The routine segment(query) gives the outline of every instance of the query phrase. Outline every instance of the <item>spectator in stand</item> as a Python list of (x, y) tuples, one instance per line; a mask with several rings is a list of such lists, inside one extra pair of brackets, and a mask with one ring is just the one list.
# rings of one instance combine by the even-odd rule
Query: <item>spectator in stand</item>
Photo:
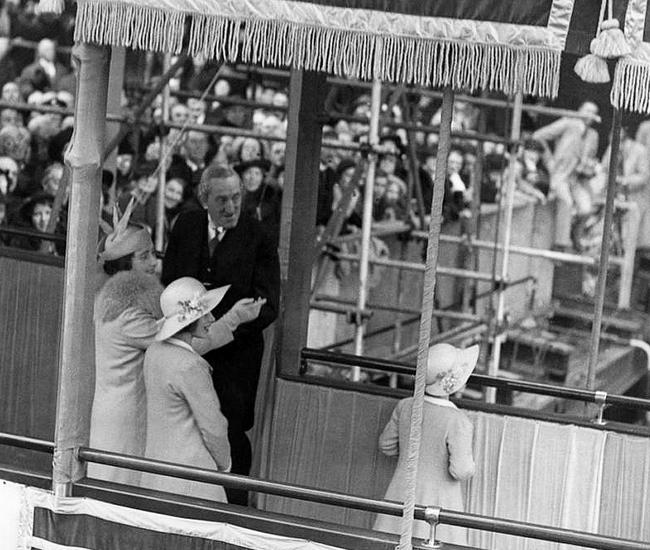
[(241, 163), (259, 159), (265, 159), (263, 144), (258, 139), (249, 137), (239, 141), (238, 145), (235, 145), (235, 156), (238, 162)]
[(10, 39), (3, 35), (0, 39), (0, 87), (4, 87), (8, 83), (12, 83), (19, 76), (10, 49)]
[(470, 214), (469, 208), (470, 196), (467, 187), (460, 174), (463, 167), (463, 155), (461, 150), (454, 148), (449, 152), (447, 167), (447, 174), (443, 206), (443, 217), (444, 221), (455, 221), (461, 218), (467, 218)]
[(18, 183), (19, 168), (16, 162), (10, 157), (5, 156), (0, 158), (0, 195), (5, 198), (5, 203), (6, 218), (8, 223), (15, 223), (21, 202), (19, 197), (15, 193)]
[(0, 111), (0, 129), (9, 126), (17, 127), (23, 125), (22, 118), (18, 112), (13, 109), (5, 108)]
[(406, 184), (397, 177), (393, 176), (388, 178), (388, 184), (382, 201), (383, 221), (407, 221), (409, 216), (406, 198)]
[(189, 180), (192, 192), (198, 187), (203, 172), (209, 162), (208, 155), (210, 147), (208, 136), (204, 132), (194, 131), (188, 131), (182, 149), (182, 154), (184, 162), (189, 169), (191, 173)]
[(534, 132), (532, 137), (548, 148), (554, 143), (550, 166), (550, 190), (557, 198), (555, 226), (555, 247), (564, 251), (572, 248), (571, 234), (572, 212), (574, 208), (578, 216), (588, 216), (592, 210), (592, 202), (588, 182), (595, 173), (596, 155), (598, 148), (598, 133), (591, 125), (600, 122), (597, 104), (586, 100), (577, 111), (586, 118), (562, 118)]
[(545, 150), (543, 145), (535, 140), (529, 139), (524, 142), (522, 154), (522, 161), (523, 169), (522, 176), (524, 180), (535, 188), (545, 196), (548, 195), (550, 187), (550, 176), (544, 158)]
[(265, 176), (269, 168), (269, 162), (261, 159), (255, 159), (236, 166), (235, 169), (241, 178), (244, 190), (242, 206), (242, 214), (252, 217), (258, 221), (277, 247), (279, 235), (281, 208), (281, 196), (277, 188), (272, 185)]
[(52, 40), (45, 38), (38, 43), (34, 62), (23, 69), (20, 78), (23, 96), (26, 96), (34, 90), (43, 91), (58, 89), (58, 84), (62, 77), (68, 73), (67, 69), (56, 61), (56, 46)]
[(507, 165), (507, 162), (503, 155), (492, 153), (485, 155), (484, 162), (484, 173), (481, 188), (481, 193), (480, 200), (482, 204), (493, 203), (498, 202), (503, 180), (504, 171)]
[(286, 146), (286, 142), (275, 141), (270, 143), (269, 152), (270, 167), (268, 174), (269, 181), (276, 183), (280, 172), (284, 172)]
[(19, 103), (23, 100), (21, 96), (20, 89), (17, 83), (13, 81), (11, 81), (4, 84), (2, 88), (2, 92), (1, 99), (4, 101), (14, 103)]
[[(20, 208), (18, 226), (34, 231), (42, 233), (46, 233), (52, 213), (53, 197), (46, 193), (40, 192), (27, 199)], [(11, 246), (29, 250), (36, 251), (47, 254), (56, 254), (56, 250), (52, 241), (47, 240), (36, 237), (29, 237), (17, 236), (11, 239)]]

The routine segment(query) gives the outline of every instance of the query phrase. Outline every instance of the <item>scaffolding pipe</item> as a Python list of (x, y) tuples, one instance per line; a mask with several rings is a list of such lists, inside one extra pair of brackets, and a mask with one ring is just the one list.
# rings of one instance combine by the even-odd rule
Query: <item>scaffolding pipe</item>
[[(477, 321), (482, 320), (480, 316), (474, 314), (462, 312), (436, 309), (438, 310), (433, 310), (433, 316), (455, 320), (468, 321)], [(369, 310), (389, 311), (397, 313), (420, 315), (421, 309), (403, 307), (399, 306), (383, 305), (372, 303), (365, 304)], [(318, 294), (315, 298), (316, 302), (325, 301), (336, 303), (353, 305), (355, 303), (352, 300), (339, 297), (322, 294)]]
[[(361, 248), (359, 262), (359, 288), (357, 300), (357, 310), (360, 312), (366, 309), (367, 298), (372, 221), (374, 194), (374, 183), (377, 158), (374, 154), (369, 156), (364, 197), (362, 220), (362, 229)], [(369, 132), (369, 142), (372, 147), (378, 145), (379, 120), (381, 105), (381, 81), (375, 80), (372, 87), (370, 127)], [(364, 347), (365, 319), (356, 317), (355, 350), (355, 355), (363, 355)], [(352, 371), (352, 382), (359, 382), (361, 375), (361, 370), (356, 366)]]
[[(490, 282), (494, 279), (491, 274), (482, 272), (475, 272), (470, 270), (448, 267), (438, 266), (435, 271), (438, 275), (473, 279), (483, 281)], [(425, 272), (425, 265), (420, 263), (378, 258), (368, 260), (370, 264), (421, 272)], [(341, 260), (345, 260), (359, 263), (360, 259), (358, 255), (342, 253), (337, 253), (336, 257)], [(504, 279), (498, 277), (495, 281), (500, 284)]]
[[(158, 184), (157, 199), (155, 247), (157, 252), (164, 253), (165, 233), (165, 197), (166, 175), (165, 165), (167, 154), (167, 135), (163, 134), (160, 138), (160, 147), (158, 171)], [(162, 123), (166, 124), (169, 119), (170, 91), (168, 83), (162, 90), (162, 99), (161, 103), (162, 117)], [(165, 53), (163, 60), (163, 75), (169, 71), (171, 64), (171, 57), (169, 53)]]
[[(509, 267), (510, 246), (512, 235), (512, 226), (516, 180), (516, 169), (518, 144), (521, 134), (521, 119), (523, 100), (523, 95), (522, 91), (517, 91), (515, 97), (512, 116), (511, 137), (513, 143), (510, 152), (510, 164), (508, 172), (506, 195), (506, 213), (504, 241), (501, 266), (501, 280), (507, 280)], [(501, 348), (507, 337), (506, 332), (501, 330), (505, 314), (505, 289), (500, 289), (498, 293), (496, 315), (496, 329), (492, 349), (492, 360), (488, 367), (488, 374), (492, 376), (498, 376), (501, 352)], [(496, 403), (496, 392), (494, 388), (489, 388), (486, 392), (486, 402), (491, 403)]]
[(600, 253), (600, 259), (596, 289), (593, 320), (590, 343), (590, 350), (586, 382), (586, 387), (592, 391), (595, 387), (596, 371), (606, 286), (607, 272), (611, 241), (611, 234), (615, 197), (617, 189), (617, 179), (618, 163), (614, 159), (618, 159), (620, 144), (621, 122), (622, 115), (620, 109), (613, 107), (610, 159), (603, 226), (603, 230)]
[[(589, 266), (593, 266), (597, 264), (598, 260), (597, 258), (564, 252), (521, 246), (516, 246), (510, 245), (508, 248), (510, 254), (521, 255), (543, 258), (552, 261)], [(441, 242), (459, 244), (489, 250), (504, 251), (504, 245), (482, 240), (473, 239), (469, 239), (459, 236), (445, 234), (440, 237)], [(625, 261), (624, 257), (609, 257), (609, 263), (618, 266), (622, 266)], [(412, 236), (416, 238), (428, 238), (425, 232), (421, 231), (413, 231)]]

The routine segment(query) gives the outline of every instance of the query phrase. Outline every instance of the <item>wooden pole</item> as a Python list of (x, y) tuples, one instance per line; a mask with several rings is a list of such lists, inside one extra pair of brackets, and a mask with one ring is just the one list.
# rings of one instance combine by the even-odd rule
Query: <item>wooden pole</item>
[[(510, 245), (512, 236), (512, 225), (516, 179), (516, 170), (518, 143), (521, 133), (521, 119), (523, 99), (523, 93), (519, 91), (515, 94), (511, 130), (511, 138), (513, 142), (511, 146), (506, 195), (506, 212), (504, 241), (501, 264), (501, 275), (500, 279), (503, 283), (507, 279), (509, 268)], [(496, 332), (493, 343), (492, 360), (488, 369), (488, 374), (492, 376), (498, 376), (501, 348), (505, 340), (505, 336), (501, 328), (505, 315), (505, 288), (500, 288), (497, 301), (496, 318)], [(496, 401), (496, 388), (487, 388), (486, 393), (486, 401), (492, 403)]]
[(429, 345), (431, 338), (431, 326), (434, 306), (435, 274), (437, 266), (444, 194), (447, 162), (451, 139), (451, 126), (454, 96), (452, 88), (445, 88), (443, 96), (440, 136), (431, 209), (431, 217), (423, 291), (423, 301), (420, 321), (419, 342), (410, 435), (408, 445), (408, 453), (403, 518), (399, 546), (399, 550), (411, 550), (418, 461), (420, 444), (422, 417), (422, 407), (424, 396)]
[(109, 66), (109, 48), (82, 43), (73, 47), (73, 59), (77, 72), (77, 93), (75, 109), (75, 128), (72, 138), (72, 146), (64, 157), (72, 172), (69, 206), (68, 245), (65, 261), (65, 276), (56, 415), (53, 479), (54, 491), (64, 495), (72, 483), (83, 476), (84, 467), (74, 456), (74, 448), (88, 443), (90, 412), (93, 392), (94, 358), (93, 304), (96, 290), (96, 254), (101, 182), (101, 165), (105, 128)]
[[(358, 312), (365, 311), (368, 293), (369, 259), (371, 240), (371, 233), (374, 196), (374, 184), (377, 161), (377, 154), (372, 154), (369, 159), (365, 187), (362, 218), (362, 232), (359, 271), (359, 283), (357, 301)], [(371, 99), (371, 113), (369, 135), (369, 144), (374, 147), (378, 144), (379, 118), (381, 107), (381, 81), (375, 80), (373, 84)], [(364, 347), (365, 321), (358, 313), (355, 318), (356, 327), (355, 334), (355, 355), (363, 355)], [(352, 381), (360, 381), (361, 371), (359, 367), (352, 367)]]
[(286, 156), (286, 176), (283, 194), (279, 252), (282, 282), (281, 314), (278, 326), (278, 343), (280, 371), (285, 374), (298, 374), (300, 367), (300, 352), (306, 342), (309, 317), (309, 307), (314, 250), (316, 209), (318, 192), (319, 165), (321, 141), (321, 127), (318, 116), (324, 99), (325, 76), (317, 72), (294, 70), (291, 73)]
[(621, 126), (621, 112), (619, 108), (613, 107), (611, 146), (605, 209), (599, 267), (596, 289), (593, 320), (590, 343), (590, 351), (587, 372), (586, 387), (591, 390), (595, 390), (596, 372), (601, 328), (606, 286), (607, 272), (610, 250), (613, 215), (617, 184), (616, 179), (618, 166), (616, 160), (619, 154)]

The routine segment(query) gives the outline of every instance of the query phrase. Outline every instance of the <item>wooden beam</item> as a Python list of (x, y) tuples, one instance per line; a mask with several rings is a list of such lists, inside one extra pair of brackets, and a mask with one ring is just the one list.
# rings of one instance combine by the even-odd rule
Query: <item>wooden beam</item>
[(64, 157), (72, 172), (69, 208), (68, 245), (66, 253), (63, 315), (59, 362), (59, 384), (57, 402), (53, 480), (55, 491), (65, 493), (65, 488), (83, 476), (83, 465), (75, 458), (74, 448), (88, 442), (90, 410), (93, 396), (94, 356), (93, 304), (96, 291), (96, 253), (101, 181), (102, 152), (104, 143), (109, 67), (109, 48), (82, 43), (73, 47), (73, 59), (77, 73), (77, 93), (75, 109), (75, 128), (72, 138), (72, 146)]
[(279, 326), (279, 368), (282, 373), (298, 374), (300, 362), (300, 350), (306, 343), (308, 325), (312, 270), (319, 174), (321, 138), (321, 127), (319, 118), (324, 100), (325, 75), (314, 72), (291, 70), (286, 157), (286, 176), (283, 194), (279, 252), (282, 282), (281, 316)]

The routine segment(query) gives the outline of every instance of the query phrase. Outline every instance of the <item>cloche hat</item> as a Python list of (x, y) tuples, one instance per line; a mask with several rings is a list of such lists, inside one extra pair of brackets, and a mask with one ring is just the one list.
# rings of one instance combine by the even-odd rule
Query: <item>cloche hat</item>
[(183, 277), (172, 282), (165, 288), (160, 297), (160, 305), (164, 317), (159, 322), (159, 329), (156, 335), (155, 339), (159, 341), (166, 340), (216, 307), (223, 298), (231, 285), (227, 285), (207, 291), (202, 283), (192, 277)]
[(102, 220), (100, 224), (107, 235), (103, 243), (103, 249), (99, 255), (100, 259), (105, 262), (117, 259), (146, 248), (152, 245), (152, 241), (149, 232), (145, 227), (137, 225), (129, 225), (129, 221), (135, 204), (135, 199), (132, 198), (126, 208), (124, 213), (120, 219), (118, 208), (114, 206), (113, 217), (113, 227)]
[(477, 364), (480, 348), (478, 344), (465, 349), (461, 349), (446, 343), (432, 345), (429, 349), (425, 392), (433, 396), (442, 396), (454, 394), (463, 387)]

